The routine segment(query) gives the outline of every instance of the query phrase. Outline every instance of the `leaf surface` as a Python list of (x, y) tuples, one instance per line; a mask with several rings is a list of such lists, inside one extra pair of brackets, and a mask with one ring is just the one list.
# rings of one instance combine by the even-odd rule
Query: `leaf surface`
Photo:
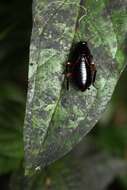
[[(24, 135), (26, 159), (26, 169), (37, 169), (45, 166), (56, 160), (66, 154), (70, 150), (92, 129), (101, 116), (110, 100), (117, 82), (124, 67), (126, 62), (125, 46), (127, 22), (126, 1), (113, 1), (103, 0), (99, 1), (91, 0), (82, 1), (74, 0), (73, 2), (70, 0), (61, 1), (37, 0), (33, 4), (33, 29), (31, 41), (30, 52), (29, 81), (29, 85), (25, 123)], [(97, 76), (94, 88), (92, 85), (90, 89), (84, 92), (77, 91), (73, 86), (70, 86), (70, 91), (66, 91), (65, 80), (63, 73), (70, 49), (74, 41), (80, 41), (82, 40), (88, 41), (91, 52), (94, 57), (94, 61), (97, 66)]]

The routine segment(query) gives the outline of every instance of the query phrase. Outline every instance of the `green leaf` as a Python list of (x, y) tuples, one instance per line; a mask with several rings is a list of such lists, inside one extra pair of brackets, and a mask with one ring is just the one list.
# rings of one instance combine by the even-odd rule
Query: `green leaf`
[(22, 93), (18, 87), (12, 83), (6, 82), (2, 82), (4, 83), (0, 84), (1, 88), (0, 99), (0, 174), (6, 173), (12, 171), (13, 171), (19, 167), (23, 158), (23, 148), (22, 135), (22, 131), (21, 127), (23, 122), (24, 104), (24, 98)]
[(95, 137), (97, 145), (98, 145), (103, 149), (108, 152), (113, 153), (118, 156), (125, 156), (125, 152), (127, 144), (127, 137), (126, 139), (127, 134), (127, 130), (126, 126), (122, 126), (121, 128), (119, 127), (117, 127), (112, 124), (113, 125), (108, 125), (111, 127), (106, 127), (102, 129), (100, 126), (98, 133), (97, 131), (97, 136)]
[[(57, 190), (61, 189), (62, 190), (84, 190), (82, 189), (89, 190), (98, 190), (107, 189), (107, 188), (116, 177), (120, 176), (124, 176), (125, 173), (127, 168), (127, 165), (125, 161), (121, 159), (117, 159), (110, 156), (104, 153), (101, 153), (97, 151), (95, 146), (93, 146), (93, 140), (89, 138), (87, 138), (83, 141), (66, 156), (60, 160), (57, 161), (44, 169), (40, 172), (37, 172), (37, 174), (31, 177), (27, 176), (26, 175), (23, 179), (23, 174), (17, 173), (17, 172), (12, 176), (11, 181), (11, 190), (13, 190), (15, 184), (15, 189), (17, 190), (22, 188), (23, 189), (32, 190), (36, 189), (37, 190), (44, 190), (48, 189)], [(25, 180), (26, 183), (24, 183), (24, 179)], [(91, 180), (92, 178), (92, 182), (91, 184)]]
[[(33, 4), (33, 15), (34, 19), (30, 50), (29, 82), (24, 134), (27, 172), (30, 169), (37, 169), (45, 166), (56, 160), (66, 154), (70, 150), (93, 128), (101, 116), (110, 100), (117, 82), (120, 76), (121, 71), (124, 69), (126, 61), (125, 51), (126, 29), (127, 22), (126, 2), (118, 0), (114, 1), (103, 0), (99, 1), (91, 0), (82, 1), (76, 0), (72, 2), (71, 0), (59, 1), (48, 1), (36, 0)], [(68, 56), (70, 52), (70, 48), (74, 41), (76, 42), (83, 40), (88, 41), (90, 49), (97, 67), (97, 77), (95, 87), (91, 86), (90, 90), (83, 92), (77, 91), (72, 85), (69, 92), (66, 90), (64, 77), (63, 73), (65, 64)]]

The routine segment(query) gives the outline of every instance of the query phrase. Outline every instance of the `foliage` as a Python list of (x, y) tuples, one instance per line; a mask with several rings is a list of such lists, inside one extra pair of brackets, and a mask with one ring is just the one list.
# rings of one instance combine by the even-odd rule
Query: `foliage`
[[(34, 19), (32, 36), (30, 50), (30, 61), (29, 78), (29, 85), (24, 133), (25, 139), (26, 167), (29, 169), (35, 169), (39, 167), (44, 167), (66, 154), (70, 150), (90, 131), (99, 119), (104, 111), (111, 97), (120, 74), (124, 67), (126, 62), (125, 49), (126, 21), (126, 16), (125, 2), (117, 0), (118, 5), (117, 5), (110, 1), (83, 1), (79, 2), (79, 0), (72, 1), (68, 0), (62, 1), (49, 1), (35, 0), (33, 6), (33, 17)], [(84, 93), (80, 92), (72, 86), (69, 92), (65, 89), (65, 80), (63, 75), (65, 63), (71, 46), (75, 41), (85, 40), (89, 42), (90, 48), (97, 66), (97, 78), (95, 87), (92, 87)]]
[[(100, 175), (96, 178), (100, 168), (101, 176), (101, 185), (105, 185), (105, 190), (113, 179), (126, 169), (124, 159), (126, 162), (126, 144), (127, 134), (126, 129), (127, 123), (127, 119), (126, 115), (127, 111), (127, 90), (126, 79), (127, 81), (126, 69), (120, 80), (109, 108), (97, 126), (90, 134), (91, 144), (86, 143), (86, 139), (75, 149), (64, 158), (56, 162), (45, 170), (46, 171), (39, 172), (29, 180), (23, 176), (24, 170), (22, 170), (24, 153), (23, 150), (23, 126), (27, 80), (28, 49), (31, 25), (31, 3), (29, 0), (19, 1), (14, 0), (12, 1), (0, 1), (0, 16), (1, 20), (0, 33), (0, 59), (1, 63), (0, 76), (0, 89), (1, 87), (0, 96), (0, 189), (4, 190), (3, 184), (9, 183), (9, 177), (6, 181), (6, 174), (8, 176), (12, 175), (11, 180), (11, 188), (14, 190), (33, 188), (41, 188), (60, 187), (61, 184), (61, 189), (65, 187), (73, 188), (80, 187), (84, 190), (84, 176), (86, 176), (86, 182), (91, 180), (95, 182), (94, 184), (100, 183)], [(111, 16), (113, 8), (117, 10), (113, 15), (113, 17), (108, 17), (108, 21), (112, 20), (113, 26), (110, 26), (110, 31), (113, 35), (117, 34), (117, 40), (113, 37), (112, 42), (109, 40), (105, 41), (105, 46), (111, 47), (106, 51), (114, 53), (113, 42), (118, 41), (117, 45), (118, 49), (116, 56), (117, 63), (119, 61), (118, 68), (120, 71), (126, 58), (124, 52), (126, 49), (126, 43), (121, 44), (120, 42), (125, 36), (121, 35), (126, 27), (126, 1), (121, 1), (111, 1), (106, 8)], [(95, 25), (91, 23), (89, 18), (86, 23), (94, 31), (94, 35), (90, 34), (91, 39), (90, 44), (92, 52), (95, 53), (93, 45), (96, 43), (99, 47), (103, 40), (96, 33)], [(120, 176), (119, 180), (127, 190), (126, 175), (123, 176)], [(94, 171), (97, 174), (88, 176), (86, 171), (93, 171), (93, 165), (96, 159), (97, 166)], [(31, 64), (30, 73), (32, 77), (37, 67)], [(76, 41), (79, 38), (84, 39), (84, 37), (78, 33), (75, 37)], [(102, 22), (98, 21), (98, 29), (103, 29)], [(73, 33), (70, 32), (70, 36), (67, 36), (69, 41), (70, 46)], [(45, 52), (45, 59), (50, 53), (50, 51)], [(93, 153), (97, 152), (93, 148), (97, 147), (98, 151), (96, 155)], [(89, 163), (89, 167), (86, 168), (85, 162)], [(65, 27), (61, 25), (61, 30), (66, 29)], [(69, 46), (66, 52), (65, 57), (68, 53)], [(49, 105), (48, 110), (53, 109)], [(89, 16), (94, 10), (89, 12)], [(117, 169), (114, 171), (113, 165)], [(85, 170), (85, 175), (81, 173)], [(92, 4), (97, 1), (91, 1)], [(65, 36), (67, 35), (67, 31), (65, 31)], [(99, 11), (99, 3), (97, 9)], [(36, 23), (38, 25), (38, 17)], [(81, 27), (85, 27), (83, 23)], [(87, 150), (85, 154), (83, 150)], [(107, 180), (109, 181), (105, 181), (105, 175)], [(123, 11), (120, 11), (120, 6)], [(103, 32), (101, 35), (104, 38)], [(105, 3), (110, 1), (103, 1)], [(96, 58), (99, 53), (99, 49)], [(103, 31), (106, 36), (105, 31)]]
[[(26, 82), (27, 76), (28, 52), (30, 33), (30, 26), (29, 22), (31, 17), (30, 7), (31, 7), (30, 1), (25, 1), (23, 4), (22, 1), (17, 1), (12, 1), (7, 2), (1, 1), (0, 4), (0, 18), (1, 22), (0, 29), (0, 61), (1, 65), (0, 70), (0, 126), (0, 175), (9, 172), (14, 171), (20, 167), (24, 156), (23, 143), (23, 124), (25, 107), (26, 95), (26, 90), (27, 86)], [(26, 15), (29, 15), (29, 21), (24, 19), (26, 19)]]

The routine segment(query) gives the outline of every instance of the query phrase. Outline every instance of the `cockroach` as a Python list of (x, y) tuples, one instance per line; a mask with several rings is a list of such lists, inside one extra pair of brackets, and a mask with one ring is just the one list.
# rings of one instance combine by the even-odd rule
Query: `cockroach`
[(67, 86), (67, 90), (69, 90), (69, 86), (70, 80), (79, 90), (84, 91), (87, 89), (89, 89), (91, 85), (94, 85), (96, 77), (97, 69), (96, 71), (96, 66), (93, 60), (93, 57), (88, 46), (87, 42), (83, 41), (80, 41), (74, 46), (68, 60), (66, 64), (66, 68), (65, 75), (67, 80), (66, 81)]

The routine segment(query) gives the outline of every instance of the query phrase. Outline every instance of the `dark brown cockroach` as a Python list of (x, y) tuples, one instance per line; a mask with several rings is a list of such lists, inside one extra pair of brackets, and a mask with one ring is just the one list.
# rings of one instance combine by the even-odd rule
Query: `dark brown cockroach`
[(96, 78), (96, 66), (93, 60), (93, 56), (91, 54), (90, 50), (89, 50), (87, 42), (81, 41), (83, 42), (78, 42), (74, 47), (71, 53), (71, 55), (68, 60), (66, 64), (66, 70), (65, 74), (67, 81), (67, 91), (69, 88), (69, 82), (71, 81), (79, 90), (84, 91), (90, 87), (92, 84), (93, 86)]

